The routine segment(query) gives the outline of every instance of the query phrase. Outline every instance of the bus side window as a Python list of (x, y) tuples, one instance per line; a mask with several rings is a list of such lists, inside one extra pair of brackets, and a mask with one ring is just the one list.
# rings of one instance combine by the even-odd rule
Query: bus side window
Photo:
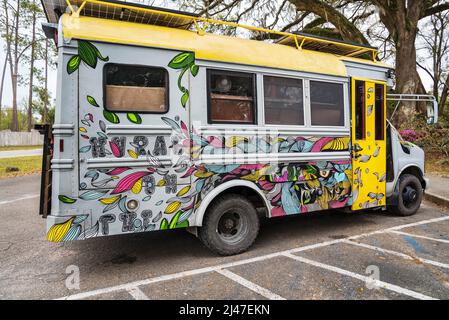
[(311, 115), (311, 124), (314, 126), (344, 126), (344, 96), (343, 85), (338, 83), (325, 82), (321, 81), (310, 81), (310, 93)]
[(104, 93), (105, 109), (118, 112), (126, 112), (130, 111), (134, 112), (153, 113), (166, 113), (168, 110), (168, 72), (164, 68), (135, 65), (128, 65), (109, 63), (104, 66)]
[(365, 108), (366, 108), (365, 103), (366, 105), (365, 96), (365, 81), (355, 81), (355, 138), (358, 140), (364, 140), (365, 138), (366, 113)]
[(304, 113), (303, 90), (303, 81), (300, 79), (288, 78), (269, 76), (264, 76), (264, 92), (265, 124), (276, 125), (304, 125)]
[(385, 88), (383, 84), (376, 84), (375, 89), (375, 140), (384, 140), (384, 134), (385, 118), (384, 107), (385, 109), (384, 92)]
[(207, 70), (208, 82), (208, 111), (209, 123), (232, 123), (255, 124), (255, 108), (256, 104), (255, 89), (255, 75), (250, 73), (246, 73), (214, 70)]

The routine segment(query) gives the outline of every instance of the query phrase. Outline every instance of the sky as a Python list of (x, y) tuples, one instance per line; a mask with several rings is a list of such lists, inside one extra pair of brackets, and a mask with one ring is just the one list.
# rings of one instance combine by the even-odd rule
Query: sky
[[(3, 93), (3, 106), (8, 107), (12, 105), (12, 94), (9, 67), (7, 67), (7, 71), (5, 79), (5, 85)], [(50, 69), (48, 79), (48, 87), (51, 93), (52, 99), (55, 99), (56, 85), (56, 69)], [(418, 71), (423, 81), (426, 90), (431, 90), (432, 86), (432, 81), (428, 74), (423, 71), (422, 69), (418, 68)], [(28, 87), (19, 87), (18, 94), (18, 102), (20, 107), (21, 101), (28, 98)], [(6, 55), (4, 47), (4, 41), (0, 38), (0, 68), (3, 68), (3, 63)], [(175, 8), (172, 1), (159, 0), (167, 6), (171, 8)], [(29, 72), (28, 66), (22, 65), (21, 64), (19, 72), (25, 73)], [(143, 3), (146, 0), (136, 0), (131, 2)], [(432, 61), (425, 61), (424, 64), (431, 65)], [(157, 1), (151, 1), (152, 4), (158, 5)], [(42, 62), (37, 62), (37, 65), (42, 64)], [(391, 61), (385, 61), (391, 64)]]

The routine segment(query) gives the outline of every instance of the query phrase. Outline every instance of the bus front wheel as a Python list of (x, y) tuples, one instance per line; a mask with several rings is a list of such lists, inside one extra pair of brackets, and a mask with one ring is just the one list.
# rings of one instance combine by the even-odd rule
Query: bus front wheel
[(418, 210), (421, 204), (423, 196), (423, 188), (419, 179), (419, 178), (414, 175), (410, 174), (405, 174), (400, 177), (399, 183), (398, 194), (398, 201), (397, 205), (389, 207), (389, 211), (397, 215), (402, 216), (410, 216), (415, 214)]
[(203, 221), (203, 226), (199, 228), (198, 235), (203, 244), (211, 250), (221, 255), (234, 255), (245, 251), (254, 243), (259, 231), (259, 218), (257, 212), (252, 203), (242, 196), (237, 194), (226, 194), (215, 199), (208, 209)]

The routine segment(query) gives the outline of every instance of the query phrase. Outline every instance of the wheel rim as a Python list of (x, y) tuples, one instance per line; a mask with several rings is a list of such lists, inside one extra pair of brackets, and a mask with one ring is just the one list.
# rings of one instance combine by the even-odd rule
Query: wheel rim
[(244, 215), (234, 210), (228, 210), (222, 214), (218, 222), (217, 229), (217, 233), (222, 241), (228, 244), (236, 244), (244, 239), (248, 232), (248, 218)]
[(419, 197), (418, 196), (418, 191), (416, 187), (414, 185), (410, 184), (403, 189), (402, 195), (403, 203), (405, 207), (410, 208), (416, 205), (417, 202)]

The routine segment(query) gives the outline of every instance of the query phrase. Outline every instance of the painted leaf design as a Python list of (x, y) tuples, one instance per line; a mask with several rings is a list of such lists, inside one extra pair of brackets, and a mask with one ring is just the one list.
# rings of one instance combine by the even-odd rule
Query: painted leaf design
[(162, 120), (173, 129), (176, 131), (180, 132), (180, 126), (173, 120), (169, 118), (165, 117), (161, 117)]
[(67, 232), (62, 241), (69, 241), (76, 240), (80, 234), (82, 229), (81, 225), (73, 225)]
[(80, 127), (79, 130), (81, 132), (86, 133), (87, 131), (88, 130), (84, 127)]
[(95, 200), (100, 198), (105, 195), (108, 191), (109, 190), (93, 190), (85, 192), (79, 196), (79, 198), (87, 201), (90, 200)]
[(97, 58), (105, 62), (109, 61), (109, 57), (107, 55), (106, 57), (102, 55), (96, 46), (92, 45), (92, 46), (96, 52), (96, 54)]
[(80, 64), (81, 60), (80, 56), (78, 55), (73, 55), (69, 60), (67, 64), (67, 70), (68, 74), (70, 74), (77, 70)]
[(142, 122), (142, 120), (139, 114), (137, 113), (127, 113), (127, 117), (130, 122), (137, 124), (141, 124)]
[(120, 167), (113, 169), (105, 174), (112, 176), (119, 175), (124, 172), (131, 169), (132, 168), (126, 167)]
[(76, 202), (76, 199), (74, 199), (64, 195), (58, 195), (58, 198), (61, 202), (71, 204)]
[(103, 138), (108, 139), (108, 136), (102, 132), (97, 132), (97, 135)]
[(100, 120), (99, 123), (100, 128), (102, 132), (106, 133), (106, 125), (104, 121)]
[(118, 201), (118, 206), (121, 211), (125, 213), (129, 212), (128, 211), (126, 207), (126, 202), (127, 196), (123, 196), (125, 197), (121, 198), (119, 202)]
[(91, 150), (91, 145), (86, 145), (88, 146), (81, 147), (79, 150), (80, 153), (85, 153)]
[(142, 178), (138, 180), (137, 180), (135, 184), (133, 186), (131, 190), (134, 194), (139, 194), (141, 192), (142, 186)]
[(82, 61), (84, 62), (92, 68), (96, 68), (98, 58), (97, 54), (98, 50), (97, 49), (94, 45), (87, 41), (82, 40), (78, 40), (78, 53)]
[(168, 228), (168, 221), (164, 218), (161, 222), (160, 226), (160, 230), (167, 230)]
[(86, 178), (91, 178), (91, 181), (95, 181), (99, 177), (99, 173), (95, 170), (89, 170), (89, 172), (88, 170), (84, 176)]
[(115, 157), (120, 157), (120, 150), (118, 146), (114, 143), (111, 141), (109, 142), (111, 150), (111, 151)]
[(170, 68), (177, 69), (183, 69), (190, 66), (194, 61), (194, 54), (190, 52), (184, 52), (177, 55), (170, 61), (168, 65)]
[(124, 192), (130, 190), (138, 180), (147, 175), (151, 174), (150, 172), (146, 171), (139, 171), (128, 175), (122, 179), (121, 179), (117, 185), (111, 193), (112, 194), (116, 194)]
[(191, 73), (194, 77), (198, 74), (199, 68), (197, 65), (193, 64), (194, 65), (191, 65), (190, 69)]
[(175, 212), (177, 210), (178, 210), (181, 205), (181, 202), (177, 201), (173, 202), (167, 206), (165, 210), (165, 214), (171, 214)]
[(53, 242), (58, 242), (62, 241), (62, 240), (70, 229), (72, 225), (74, 218), (73, 216), (72, 218), (71, 218), (65, 222), (58, 224), (54, 224), (49, 230), (47, 234), (47, 240)]
[(107, 121), (111, 122), (112, 123), (116, 124), (120, 123), (120, 120), (118, 116), (113, 112), (111, 112), (107, 110), (103, 110), (103, 115)]
[(189, 97), (189, 93), (187, 89), (182, 96), (181, 99), (181, 103), (184, 108), (185, 108), (186, 105)]
[(107, 198), (102, 198), (98, 200), (103, 204), (110, 204), (114, 203), (122, 197), (120, 195), (116, 195), (118, 196), (115, 196)]
[(186, 124), (182, 121), (180, 122), (180, 126), (182, 130), (185, 135), (185, 136), (189, 137), (189, 131)]
[(176, 194), (177, 197), (181, 197), (183, 196), (190, 190), (191, 186), (189, 185), (184, 187)]
[(87, 100), (89, 104), (95, 107), (99, 107), (99, 106), (96, 101), (92, 96), (88, 95), (87, 96)]
[(127, 151), (131, 158), (138, 159), (138, 156), (136, 152), (130, 149), (127, 150)]

